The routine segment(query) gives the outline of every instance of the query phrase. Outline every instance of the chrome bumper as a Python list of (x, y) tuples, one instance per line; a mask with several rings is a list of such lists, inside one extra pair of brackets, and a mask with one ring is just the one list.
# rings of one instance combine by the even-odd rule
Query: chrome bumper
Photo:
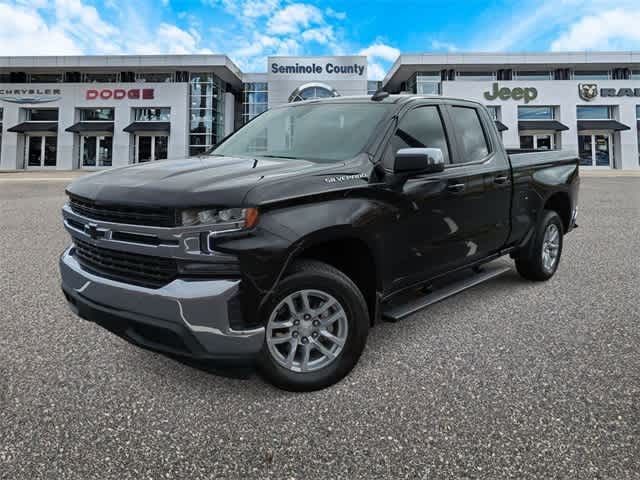
[(243, 358), (255, 356), (262, 346), (264, 335), (264, 327), (244, 331), (233, 330), (230, 326), (230, 303), (238, 295), (240, 280), (185, 280), (177, 279), (158, 289), (152, 289), (120, 282), (97, 276), (83, 269), (71, 253), (73, 247), (69, 247), (59, 259), (63, 290), (72, 310), (81, 317), (95, 322), (134, 343), (155, 350), (196, 358)]

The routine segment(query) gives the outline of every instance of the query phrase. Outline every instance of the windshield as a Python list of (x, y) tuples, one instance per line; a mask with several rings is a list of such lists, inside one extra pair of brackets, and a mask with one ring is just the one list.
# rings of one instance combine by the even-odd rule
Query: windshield
[(354, 157), (361, 152), (389, 108), (389, 104), (357, 103), (321, 103), (292, 106), (270, 110), (256, 118), (212, 151), (212, 155), (277, 157), (309, 160), (319, 162), (333, 162), (346, 160)]

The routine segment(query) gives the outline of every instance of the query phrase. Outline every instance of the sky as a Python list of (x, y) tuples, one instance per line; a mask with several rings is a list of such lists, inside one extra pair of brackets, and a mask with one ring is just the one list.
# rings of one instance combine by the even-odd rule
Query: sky
[(400, 53), (431, 52), (640, 50), (640, 0), (524, 0), (516, 1), (438, 0), (354, 0), (348, 1), (262, 0), (0, 0), (0, 55), (178, 54), (225, 53), (245, 72), (266, 72), (268, 55), (367, 55), (369, 79), (381, 79)]

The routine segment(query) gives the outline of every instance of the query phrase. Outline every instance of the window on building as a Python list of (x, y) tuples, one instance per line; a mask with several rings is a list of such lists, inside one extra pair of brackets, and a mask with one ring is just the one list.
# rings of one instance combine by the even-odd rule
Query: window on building
[(609, 80), (611, 77), (611, 72), (607, 70), (595, 70), (591, 71), (587, 70), (575, 70), (573, 73), (573, 78), (576, 80)]
[(88, 83), (114, 83), (119, 81), (119, 73), (101, 73), (98, 72), (94, 73), (83, 73), (83, 82)]
[(456, 73), (456, 80), (461, 81), (491, 81), (496, 79), (496, 72), (478, 71), (479, 72), (471, 71), (460, 71)]
[(2, 141), (3, 123), (3, 110), (4, 109), (0, 108), (0, 154), (1, 156), (2, 148)]
[(386, 151), (384, 160), (387, 167), (390, 168), (393, 161), (398, 150), (404, 148), (437, 148), (441, 149), (446, 163), (449, 163), (449, 151), (447, 139), (438, 107), (434, 106), (425, 106), (416, 108), (407, 113), (401, 120), (395, 134), (392, 138)]
[(367, 82), (367, 94), (369, 95), (373, 95), (379, 90), (382, 88), (382, 82), (380, 81), (371, 81), (371, 80)]
[(613, 106), (605, 106), (589, 105), (587, 106), (577, 106), (577, 118), (580, 120), (594, 120), (609, 119), (613, 118)]
[(543, 80), (550, 80), (554, 79), (552, 71), (540, 70), (520, 70), (515, 73), (515, 79), (522, 80), (528, 80), (532, 81)]
[(551, 106), (518, 106), (518, 120), (553, 120), (555, 117), (555, 107)]
[(632, 69), (630, 73), (630, 79), (635, 80), (640, 80), (640, 69)]
[(191, 72), (190, 77), (190, 114), (189, 155), (197, 155), (204, 152), (217, 144), (224, 137), (224, 107), (225, 83), (214, 74), (209, 72)]
[(29, 83), (59, 83), (63, 82), (64, 78), (62, 73), (33, 73), (29, 75)]
[(114, 108), (81, 108), (80, 111), (80, 120), (88, 122), (93, 121), (114, 121)]
[(268, 84), (265, 82), (250, 82), (243, 85), (243, 101), (242, 120), (243, 124), (246, 123), (256, 116), (268, 109)]
[(170, 121), (170, 108), (166, 107), (154, 107), (150, 108), (134, 108), (134, 121), (140, 122), (149, 121), (161, 121), (166, 122)]
[(301, 101), (319, 98), (327, 98), (340, 96), (338, 92), (330, 86), (322, 83), (309, 83), (301, 86), (295, 89), (291, 94), (288, 101), (293, 102)]
[(47, 122), (58, 122), (58, 109), (40, 109), (35, 108), (31, 109), (26, 109), (26, 120), (29, 121), (36, 122), (40, 121)]
[(441, 76), (439, 72), (418, 72), (411, 77), (407, 83), (407, 88), (409, 92), (424, 95), (441, 95)]
[(174, 76), (173, 72), (140, 72), (135, 74), (135, 81), (138, 82), (161, 83), (169, 83), (174, 81)]
[(523, 149), (547, 150), (551, 150), (555, 148), (556, 140), (555, 134), (551, 133), (540, 133), (536, 134), (520, 135), (520, 148)]
[(488, 141), (479, 116), (477, 109), (468, 107), (451, 107), (451, 118), (453, 122), (456, 133), (459, 137), (462, 150), (459, 158), (453, 159), (453, 163), (467, 163), (481, 160), (487, 156), (490, 151)]

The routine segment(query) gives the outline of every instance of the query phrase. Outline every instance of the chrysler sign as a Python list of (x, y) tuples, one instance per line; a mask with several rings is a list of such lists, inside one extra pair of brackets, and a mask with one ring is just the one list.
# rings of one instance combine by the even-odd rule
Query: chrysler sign
[(61, 99), (61, 89), (19, 88), (11, 88), (9, 89), (0, 89), (0, 100), (6, 102), (22, 104), (35, 104), (53, 102)]
[(95, 100), (99, 99), (104, 100), (121, 100), (125, 99), (136, 100), (142, 99), (143, 100), (151, 100), (155, 98), (155, 92), (153, 88), (139, 89), (140, 88), (130, 89), (113, 88), (115, 89), (105, 88), (107, 89), (90, 89), (86, 91), (86, 100)]

